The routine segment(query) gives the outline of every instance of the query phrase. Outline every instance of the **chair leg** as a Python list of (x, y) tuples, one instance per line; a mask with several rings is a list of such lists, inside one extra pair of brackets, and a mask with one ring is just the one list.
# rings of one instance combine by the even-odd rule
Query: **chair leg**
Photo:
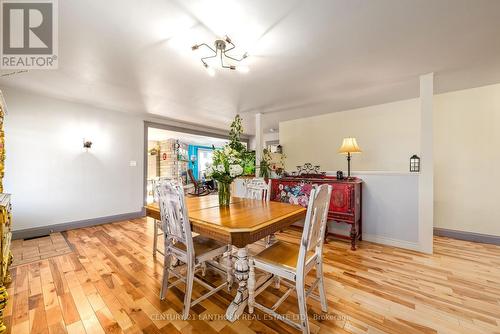
[(165, 299), (165, 296), (168, 289), (169, 272), (170, 268), (171, 256), (170, 254), (166, 253), (164, 257), (164, 261), (163, 278), (162, 285), (160, 293), (160, 299), (163, 300)]
[(255, 289), (255, 271), (254, 264), (252, 260), (250, 260), (249, 263), (249, 268), (248, 289), (248, 310), (250, 314), (253, 314), (254, 310), (254, 306), (255, 296), (254, 297)]
[(153, 249), (153, 257), (156, 257), (157, 248), (158, 232), (158, 222), (155, 218), (154, 223), (154, 232)]
[(303, 334), (309, 334), (309, 327), (307, 309), (305, 293), (305, 286), (303, 278), (299, 278), (296, 282), (296, 290), (299, 309), (300, 317), (300, 323), (302, 331)]
[(186, 287), (184, 301), (183, 317), (182, 315), (183, 320), (187, 320), (188, 319), (191, 302), (193, 284), (194, 276), (194, 269), (192, 264), (191, 263), (187, 263), (186, 282)]
[(316, 275), (319, 280), (319, 284), (318, 284), (320, 299), (321, 304), (321, 308), (323, 312), (328, 312), (328, 306), (327, 302), (325, 289), (324, 284), (324, 278), (322, 265), (322, 261), (320, 260), (316, 265)]

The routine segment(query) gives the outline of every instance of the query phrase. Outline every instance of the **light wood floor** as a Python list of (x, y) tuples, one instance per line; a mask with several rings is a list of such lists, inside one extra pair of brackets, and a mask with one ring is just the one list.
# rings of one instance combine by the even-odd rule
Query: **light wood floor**
[[(5, 321), (11, 333), (180, 333), (297, 333), (281, 322), (265, 318), (261, 314), (231, 323), (223, 320), (224, 311), (232, 297), (224, 290), (191, 309), (194, 320), (182, 321), (177, 315), (182, 309), (183, 287), (170, 289), (165, 302), (158, 299), (162, 268), (160, 254), (155, 262), (151, 256), (152, 224), (144, 219), (129, 221), (69, 231), (67, 237), (75, 252), (13, 268), (13, 282), (9, 289), (10, 300), (5, 312)], [(435, 237), (435, 253), (431, 256), (361, 241), (358, 251), (351, 252), (347, 243), (340, 241), (331, 241), (325, 247), (324, 267), (330, 313), (322, 316), (318, 302), (310, 300), (309, 314), (312, 333), (500, 333), (500, 247)], [(296, 312), (295, 297), (291, 296), (280, 309), (291, 314)], [(291, 230), (280, 234), (280, 238), (298, 242), (299, 231)], [(271, 287), (261, 298), (270, 302), (277, 300), (279, 293)], [(218, 278), (207, 274), (207, 280)]]
[(20, 240), (13, 240), (11, 244), (11, 249), (13, 257), (13, 261), (12, 265), (13, 267), (46, 259), (56, 256), (66, 254), (72, 252), (66, 240), (61, 233), (54, 233), (49, 236), (26, 240), (18, 239)]

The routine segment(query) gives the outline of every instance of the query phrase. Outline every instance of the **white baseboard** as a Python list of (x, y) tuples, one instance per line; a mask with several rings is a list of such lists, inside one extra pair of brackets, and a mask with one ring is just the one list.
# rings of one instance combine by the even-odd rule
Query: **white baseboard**
[(417, 242), (411, 242), (402, 240), (394, 239), (376, 235), (366, 234), (364, 232), (362, 237), (364, 241), (367, 241), (385, 245), (401, 248), (411, 250), (422, 252), (421, 245)]

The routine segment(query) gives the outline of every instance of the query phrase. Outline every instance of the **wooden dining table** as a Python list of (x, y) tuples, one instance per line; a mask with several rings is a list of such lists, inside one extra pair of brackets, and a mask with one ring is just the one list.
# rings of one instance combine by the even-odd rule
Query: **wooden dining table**
[[(247, 246), (272, 234), (304, 218), (307, 210), (301, 206), (278, 202), (269, 202), (233, 197), (228, 207), (219, 207), (217, 194), (200, 197), (186, 197), (186, 204), (190, 222), (193, 231), (202, 235), (237, 247), (236, 258), (234, 262), (235, 276), (238, 281), (238, 289), (235, 297), (226, 311), (226, 318), (231, 321), (235, 321), (243, 312), (247, 304), (248, 293), (247, 284), (249, 270)], [(146, 215), (157, 220), (161, 220), (158, 204), (153, 203), (145, 206)]]

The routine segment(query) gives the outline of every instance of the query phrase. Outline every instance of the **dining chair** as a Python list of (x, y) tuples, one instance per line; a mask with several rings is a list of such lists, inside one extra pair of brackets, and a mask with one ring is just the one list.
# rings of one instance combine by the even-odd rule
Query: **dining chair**
[[(158, 247), (158, 238), (163, 235), (163, 231), (162, 224), (160, 220), (154, 219), (154, 223), (153, 244), (153, 257), (156, 257), (156, 253), (161, 253), (159, 254), (164, 255), (164, 252), (160, 249)], [(172, 180), (171, 178), (165, 177), (157, 177), (157, 178), (150, 180), (152, 188), (153, 196), (153, 201), (154, 203), (158, 203), (158, 198), (156, 189), (158, 185), (165, 181)]]
[(267, 202), (270, 200), (271, 186), (271, 182), (266, 182), (264, 178), (254, 178), (247, 181), (245, 185), (245, 198), (262, 200)]
[[(248, 286), (249, 294), (248, 303), (249, 311), (252, 315), (255, 307), (300, 330), (304, 333), (309, 333), (309, 326), (306, 302), (307, 298), (311, 297), (320, 301), (322, 311), (327, 313), (327, 305), (322, 266), (322, 253), (324, 238), (324, 231), (326, 227), (328, 208), (332, 189), (331, 185), (324, 184), (312, 189), (308, 206), (301, 240), (299, 245), (282, 241), (278, 241), (250, 259), (249, 264), (249, 275)], [(255, 297), (266, 289), (276, 277), (283, 278), (282, 284), (289, 287), (283, 296), (270, 308), (256, 302)], [(287, 316), (277, 313), (277, 309), (294, 289), (296, 291), (299, 309), (299, 323), (293, 321)], [(255, 291), (255, 272), (256, 268), (272, 275)], [(305, 281), (306, 276), (314, 267), (316, 271), (316, 280), (306, 290)], [(312, 293), (317, 287), (319, 291), (319, 296)]]
[[(217, 258), (222, 258), (228, 251), (228, 246), (212, 239), (206, 238), (200, 235), (193, 239), (184, 195), (182, 186), (173, 181), (166, 181), (157, 186), (157, 190), (159, 202), (160, 214), (165, 238), (163, 278), (160, 294), (160, 299), (164, 300), (168, 289), (184, 282), (186, 287), (185, 291), (183, 313), (182, 318), (186, 320), (189, 314), (190, 307), (209, 297), (231, 283), (232, 282), (231, 273), (229, 269), (224, 272), (216, 266), (211, 267), (226, 275), (226, 281), (218, 286), (213, 287), (204, 281), (194, 275), (200, 270), (204, 273), (207, 263)], [(192, 302), (192, 294), (193, 284), (195, 281), (209, 291)], [(179, 271), (181, 266), (172, 269), (171, 264), (172, 256), (185, 265), (186, 274), (184, 278)], [(174, 282), (169, 284), (169, 275), (171, 274), (178, 279)], [(230, 264), (227, 264), (227, 268), (231, 268)]]
[[(245, 187), (245, 198), (251, 199), (262, 200), (266, 202), (270, 202), (271, 188), (271, 181), (266, 182), (264, 178), (254, 178), (246, 182)], [(266, 237), (266, 248), (276, 241), (274, 233)]]

